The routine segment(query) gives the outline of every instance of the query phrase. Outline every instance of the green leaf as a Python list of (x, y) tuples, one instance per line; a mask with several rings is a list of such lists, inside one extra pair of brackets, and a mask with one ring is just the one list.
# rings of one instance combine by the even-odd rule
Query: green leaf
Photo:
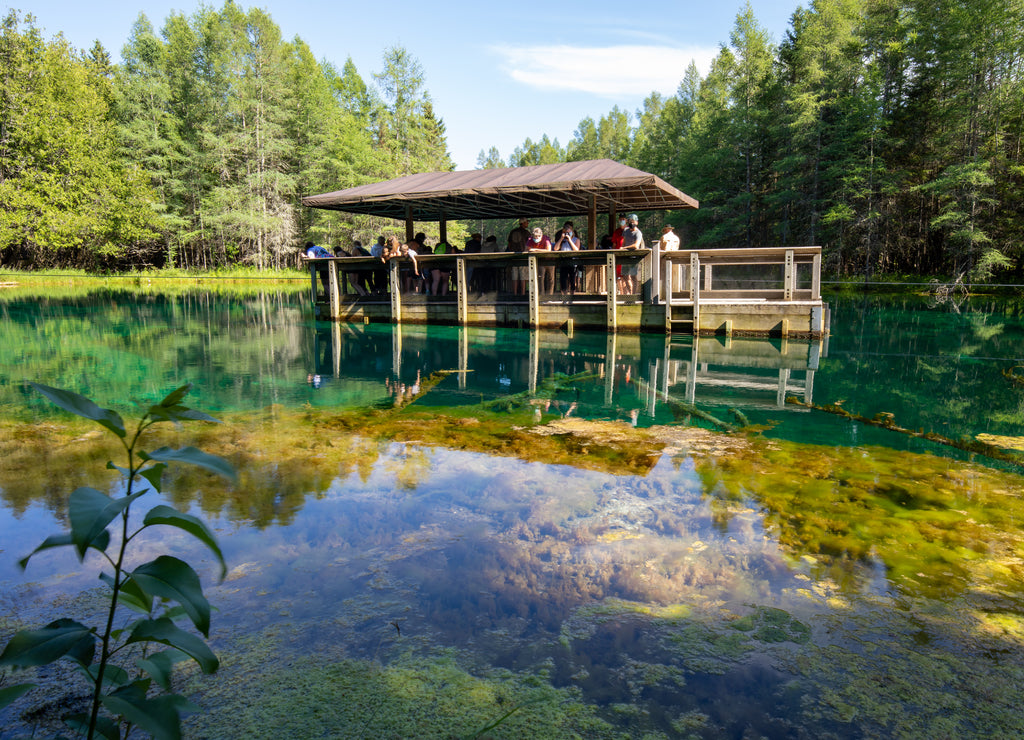
[(221, 550), (213, 534), (202, 520), (192, 515), (180, 512), (170, 506), (158, 505), (149, 511), (144, 520), (144, 526), (165, 525), (177, 527), (191, 534), (210, 548), (217, 558), (221, 566), (220, 580), (223, 580), (227, 572), (226, 564)]
[(168, 421), (178, 423), (185, 421), (207, 421), (216, 423), (220, 423), (218, 419), (199, 411), (194, 410), (184, 406), (178, 406), (166, 407), (157, 405), (150, 407), (146, 414), (155, 422)]
[(176, 648), (186, 654), (198, 663), (204, 673), (213, 673), (219, 666), (219, 661), (210, 649), (202, 639), (177, 627), (170, 619), (163, 618), (152, 620), (142, 620), (133, 629), (126, 643), (145, 642), (155, 642)]
[(2, 709), (15, 701), (36, 686), (35, 684), (19, 684), (10, 687), (0, 688), (0, 709)]
[(132, 495), (114, 499), (93, 488), (84, 487), (74, 490), (69, 499), (69, 515), (71, 526), (71, 537), (81, 560), (90, 546), (103, 551), (109, 542), (109, 534), (105, 532), (108, 524), (137, 498), (147, 491), (142, 491)]
[[(66, 533), (50, 536), (31, 553), (17, 562), (21, 570), (25, 570), (31, 557), (40, 552), (49, 549), (65, 546), (69, 546), (74, 544), (71, 535)], [(103, 550), (108, 543), (103, 543)]]
[[(109, 717), (105, 717), (101, 715), (97, 717), (96, 730), (100, 737), (110, 740), (120, 740), (120, 729), (118, 723)], [(86, 736), (89, 730), (90, 718), (90, 714), (86, 713), (77, 713), (63, 717), (65, 724), (81, 736)]]
[[(118, 597), (119, 603), (134, 611), (148, 616), (152, 610), (152, 596), (145, 592), (130, 576), (125, 578), (120, 587)], [(113, 577), (105, 573), (101, 573), (100, 578), (113, 589), (114, 585)]]
[(232, 481), (237, 481), (236, 473), (232, 465), (220, 457), (206, 453), (196, 448), (190, 446), (175, 450), (164, 446), (147, 454), (150, 459), (166, 462), (182, 462), (198, 466), (220, 475)]
[(141, 472), (140, 475), (149, 482), (155, 491), (160, 492), (163, 472), (167, 469), (167, 465), (163, 463), (158, 463)]
[(190, 391), (193, 388), (192, 383), (186, 383), (170, 393), (158, 404), (163, 407), (169, 407), (177, 405)]
[(180, 715), (181, 710), (192, 711), (196, 707), (183, 697), (174, 694), (159, 696), (151, 699), (146, 697), (145, 689), (134, 684), (120, 688), (108, 695), (101, 696), (101, 702), (108, 710), (134, 724), (157, 740), (181, 740)]
[(146, 658), (138, 658), (135, 662), (136, 666), (145, 671), (160, 687), (169, 692), (171, 688), (171, 677), (177, 651), (167, 650), (154, 653)]
[(29, 384), (56, 405), (69, 412), (96, 422), (123, 438), (126, 434), (124, 423), (119, 414), (112, 410), (101, 408), (89, 399), (74, 392), (55, 388), (41, 384), (30, 382)]
[(8, 643), (0, 657), (0, 665), (9, 665), (13, 667), (25, 667), (47, 665), (67, 655), (73, 655), (78, 662), (85, 662), (79, 659), (93, 647), (96, 638), (91, 629), (69, 619), (60, 619), (39, 630), (21, 631), (15, 634)]
[(171, 556), (161, 555), (154, 560), (139, 566), (132, 573), (131, 577), (146, 593), (172, 600), (180, 604), (198, 630), (205, 636), (209, 634), (210, 606), (202, 591), (200, 580), (195, 571), (185, 562)]
[[(126, 685), (132, 680), (127, 671), (120, 667), (112, 664), (107, 664), (104, 671), (103, 683), (105, 687), (118, 687)], [(94, 685), (96, 680), (96, 674), (98, 670), (98, 665), (82, 666), (82, 671), (88, 680), (90, 684)]]
[(130, 473), (129, 469), (122, 467), (117, 465), (111, 461), (108, 461), (106, 467), (111, 470), (117, 470), (123, 475), (127, 477)]

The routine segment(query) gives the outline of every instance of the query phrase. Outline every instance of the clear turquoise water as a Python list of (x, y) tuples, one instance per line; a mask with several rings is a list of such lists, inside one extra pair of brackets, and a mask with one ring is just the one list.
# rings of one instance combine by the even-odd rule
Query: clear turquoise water
[[(361, 736), (382, 712), (354, 724), (317, 725), (304, 702), (292, 661), (350, 659), (397, 667), (410, 656), (455, 649), (460, 668), (482, 678), (502, 669), (574, 691), (612, 730), (629, 736), (778, 737), (939, 736), (953, 714), (952, 733), (1013, 730), (1011, 701), (999, 689), (1020, 679), (1022, 630), (981, 628), (982, 611), (1013, 625), (1023, 610), (1016, 591), (986, 574), (939, 595), (909, 589), (881, 556), (845, 559), (795, 547), (775, 520), (770, 493), (751, 486), (737, 499), (708, 478), (699, 450), (669, 445), (643, 475), (541, 462), (407, 439), (367, 440), (356, 430), (349, 436), (313, 441), (310, 454), (338, 456), (337, 472), (317, 486), (269, 502), (270, 510), (192, 505), (215, 526), (232, 569), (229, 580), (208, 590), (215, 606), (214, 643), (221, 652), (244, 654), (239, 635), (275, 643), (285, 657), (256, 669), (240, 658), (211, 680), (291, 697), (295, 720), (256, 715), (241, 695), (197, 694), (208, 711), (191, 726), (195, 736)], [(18, 299), (1, 303), (0, 412), (27, 424), (61, 417), (23, 383), (32, 380), (77, 390), (108, 406), (153, 402), (185, 380), (195, 384), (191, 405), (220, 415), (279, 406), (321, 416), (352, 408), (389, 409), (435, 371), (454, 371), (412, 405), (441, 413), (537, 389), (545, 390), (537, 422), (578, 419), (619, 422), (624, 429), (716, 425), (680, 414), (676, 400), (734, 425), (736, 408), (769, 439), (808, 445), (808, 459), (854, 451), (892, 485), (913, 485), (917, 463), (935, 458), (972, 500), (994, 495), (987, 478), (959, 451), (784, 403), (787, 394), (869, 416), (888, 411), (901, 426), (959, 437), (1024, 434), (1024, 390), (1002, 374), (1024, 364), (1024, 303), (982, 298), (956, 307), (914, 298), (839, 300), (833, 306), (831, 337), (821, 343), (663, 337), (382, 325), (340, 327), (311, 322), (304, 296), (267, 293), (246, 298), (99, 292), (76, 299)], [(23, 576), (12, 563), (61, 526), (50, 502), (15, 508), (6, 495), (0, 525), (0, 614), (28, 621), (51, 619), (69, 595), (95, 584), (95, 571), (57, 552), (38, 557)], [(171, 537), (159, 545), (214, 570), (188, 543)], [(999, 478), (1000, 496), (1020, 497), (1019, 477)], [(545, 379), (586, 376), (552, 391)], [(16, 710), (8, 710), (0, 726), (20, 727)], [(384, 727), (376, 734), (407, 737), (411, 731)], [(755, 621), (750, 632), (735, 627), (744, 615)], [(0, 481), (0, 495), (17, 488), (17, 481)], [(770, 608), (784, 611), (773, 633)], [(510, 724), (497, 737), (527, 732)], [(234, 730), (215, 720), (236, 717)]]

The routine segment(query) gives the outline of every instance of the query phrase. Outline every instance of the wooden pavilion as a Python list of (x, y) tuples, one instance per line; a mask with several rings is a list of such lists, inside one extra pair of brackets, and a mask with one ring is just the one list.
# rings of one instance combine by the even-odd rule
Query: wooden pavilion
[[(661, 251), (656, 241), (634, 251), (598, 249), (599, 216), (606, 215), (610, 234), (620, 213), (697, 208), (699, 202), (654, 175), (606, 159), (526, 167), (417, 174), (302, 199), (304, 206), (404, 220), (407, 241), (413, 238), (416, 222), (438, 222), (442, 241), (447, 241), (447, 221), (586, 216), (587, 247), (579, 252), (563, 252), (426, 255), (417, 259), (421, 267), (450, 271), (456, 278), (452, 295), (436, 296), (401, 291), (399, 259), (385, 266), (378, 259), (366, 257), (311, 260), (312, 292), (317, 315), (331, 320), (593, 328), (697, 334), (820, 336), (828, 331), (828, 311), (820, 296), (820, 247)], [(528, 271), (528, 295), (514, 295), (502, 290), (501, 280), (492, 291), (472, 291), (469, 278), (475, 269), (504, 272), (524, 266)], [(584, 292), (567, 297), (544, 291), (543, 272), (569, 263), (597, 278)], [(348, 284), (355, 273), (388, 271), (388, 295), (351, 295)], [(621, 296), (615, 276), (619, 265), (638, 265), (640, 293)], [(325, 264), (330, 278), (323, 292), (317, 290), (317, 273)]]

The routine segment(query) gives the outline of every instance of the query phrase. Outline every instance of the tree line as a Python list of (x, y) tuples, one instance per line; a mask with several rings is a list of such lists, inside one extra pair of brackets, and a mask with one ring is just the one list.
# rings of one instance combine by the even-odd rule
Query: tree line
[(706, 247), (822, 245), (828, 270), (840, 274), (900, 273), (962, 275), (981, 281), (1012, 269), (1017, 282), (1024, 276), (1024, 166), (1024, 4), (1017, 0), (815, 0), (795, 11), (784, 39), (775, 45), (747, 4), (703, 78), (691, 63), (673, 97), (651, 94), (634, 116), (616, 107), (598, 120), (584, 118), (565, 147), (545, 135), (537, 142), (528, 139), (504, 161), (496, 147), (479, 154), (478, 167), (513, 166), (607, 157), (655, 174), (701, 201), (701, 209), (672, 215), (671, 222), (684, 225), (684, 245)]
[(435, 115), (420, 64), (402, 47), (385, 49), (382, 68), (368, 85), (349, 58), (341, 70), (316, 59), (302, 39), (283, 40), (279, 29), (263, 9), (243, 10), (229, 0), (220, 10), (203, 6), (190, 16), (172, 12), (159, 32), (140, 14), (116, 66), (98, 41), (87, 53), (72, 48), (61, 35), (46, 41), (32, 19), (11, 11), (3, 18), (0, 39), (0, 264), (17, 267), (75, 266), (102, 269), (145, 265), (209, 268), (241, 263), (269, 269), (293, 263), (295, 242), (308, 238), (332, 244), (374, 236), (385, 225), (381, 219), (340, 216), (300, 206), (299, 197), (416, 172), (451, 169), (443, 121)]
[[(607, 157), (656, 174), (701, 201), (701, 209), (670, 215), (689, 247), (822, 245), (827, 269), (836, 274), (908, 273), (962, 275), (978, 281), (1012, 270), (1017, 281), (1024, 277), (1024, 158), (1024, 4), (1019, 0), (815, 0), (794, 12), (784, 38), (776, 45), (747, 4), (704, 77), (691, 63), (673, 96), (650, 95), (635, 113), (616, 107), (600, 119), (584, 118), (565, 147), (548, 137), (525, 142), (504, 159), (496, 148), (480, 153), (477, 167), (514, 166)], [(334, 245), (372, 237), (392, 224), (384, 220), (302, 208), (299, 197), (412, 173), (452, 169), (443, 120), (435, 113), (419, 62), (400, 46), (384, 50), (382, 70), (366, 82), (349, 59), (340, 70), (315, 58), (300, 37), (286, 42), (265, 10), (244, 10), (228, 0), (222, 8), (170, 14), (159, 31), (140, 15), (116, 65), (98, 43), (88, 53), (75, 50), (60, 36), (44, 41), (31, 18), (8, 12), (0, 32), (0, 264), (24, 267), (75, 265), (95, 268), (154, 265), (209, 268), (238, 263), (271, 269), (288, 263), (293, 244), (306, 238)]]

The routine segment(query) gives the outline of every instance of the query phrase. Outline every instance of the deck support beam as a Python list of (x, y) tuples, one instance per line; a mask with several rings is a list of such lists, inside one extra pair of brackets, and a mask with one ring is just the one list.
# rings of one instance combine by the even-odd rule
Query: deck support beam
[(468, 296), (465, 261), (462, 257), (456, 257), (456, 264), (457, 311), (457, 321), (460, 326), (466, 326), (468, 318)]
[(616, 268), (616, 256), (614, 251), (609, 251), (606, 258), (607, 262), (606, 285), (607, 323), (607, 329), (612, 332), (616, 331), (617, 327), (617, 291)]
[(699, 335), (700, 281), (700, 263), (699, 256), (696, 252), (692, 252), (690, 256), (690, 272), (689, 277), (691, 298), (693, 305), (693, 327), (692, 332), (694, 336)]
[(339, 319), (341, 315), (340, 302), (339, 275), (336, 261), (332, 259), (328, 263), (329, 285), (329, 314), (331, 319), (335, 320)]
[(539, 288), (537, 258), (534, 254), (528, 255), (528, 277), (529, 325), (532, 327), (537, 327), (539, 323)]
[(391, 303), (391, 322), (397, 324), (401, 323), (401, 280), (399, 268), (399, 263), (397, 259), (393, 259), (389, 261), (390, 273)]

